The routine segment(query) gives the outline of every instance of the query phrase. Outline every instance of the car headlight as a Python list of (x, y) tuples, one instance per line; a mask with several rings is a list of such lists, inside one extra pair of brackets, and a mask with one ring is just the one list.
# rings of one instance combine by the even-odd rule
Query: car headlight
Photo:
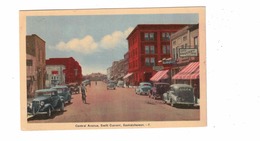
[(44, 106), (44, 101), (41, 101), (40, 104), (40, 106)]

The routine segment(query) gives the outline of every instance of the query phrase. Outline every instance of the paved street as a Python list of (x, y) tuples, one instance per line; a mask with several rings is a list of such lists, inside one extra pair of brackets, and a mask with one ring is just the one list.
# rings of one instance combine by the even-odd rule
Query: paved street
[(132, 121), (176, 121), (199, 120), (200, 110), (196, 108), (180, 108), (172, 107), (163, 103), (161, 100), (156, 100), (148, 98), (148, 96), (136, 95), (133, 88), (118, 88), (115, 90), (106, 90), (106, 83), (99, 81), (96, 86), (93, 81), (91, 87), (87, 85), (87, 104), (83, 104), (81, 100), (81, 94), (76, 94), (72, 95), (73, 99), (71, 104), (65, 104), (65, 109), (64, 113), (58, 112), (53, 113), (52, 117), (48, 119), (38, 116), (28, 119), (28, 122), (33, 123), (42, 123), (65, 122), (109, 122)]

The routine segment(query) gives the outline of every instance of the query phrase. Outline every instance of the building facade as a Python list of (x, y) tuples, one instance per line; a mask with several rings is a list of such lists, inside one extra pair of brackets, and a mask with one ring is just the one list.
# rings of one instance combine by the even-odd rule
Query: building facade
[(64, 70), (65, 72), (65, 68), (66, 69), (64, 65), (46, 65), (46, 78), (45, 83), (46, 87), (48, 87), (49, 88), (57, 85), (61, 85), (65, 84), (65, 79), (66, 81)]
[(123, 80), (124, 74), (124, 59), (122, 59), (118, 61), (114, 61), (112, 64), (110, 73), (111, 77), (110, 76), (111, 80), (119, 81), (117, 80)]
[[(190, 25), (183, 28), (171, 36), (171, 48), (172, 50), (171, 55), (173, 59), (174, 64), (171, 71), (172, 71), (172, 76), (176, 77), (173, 77), (173, 83), (184, 83), (192, 85), (195, 83), (199, 83), (199, 79), (187, 79), (190, 77), (186, 75), (185, 79), (179, 79), (182, 77), (178, 77), (174, 75), (176, 75), (182, 70), (190, 64), (191, 62), (199, 62), (199, 26), (200, 25), (196, 24), (194, 25)], [(196, 67), (199, 67), (198, 63), (197, 63)], [(200, 69), (198, 68), (193, 68), (196, 69)]]
[(80, 65), (73, 57), (68, 57), (70, 58), (48, 58), (50, 59), (46, 60), (46, 64), (49, 65), (64, 65), (65, 67), (64, 74), (65, 72), (65, 82), (66, 84), (73, 83), (81, 83), (83, 78), (82, 73), (82, 69)]
[(143, 25), (137, 25), (127, 38), (128, 42), (129, 62), (128, 60), (129, 66), (128, 73), (132, 74), (131, 75), (129, 79), (130, 83), (130, 85), (138, 85), (140, 82), (145, 81), (150, 81), (150, 79), (156, 72), (154, 69), (154, 67), (159, 65), (158, 61), (163, 59), (166, 58), (170, 58), (170, 54), (171, 50), (170, 45), (170, 36), (177, 31), (186, 26), (187, 25), (177, 24), (147, 24)]
[[(45, 65), (46, 67), (45, 60), (46, 55), (45, 46), (45, 41), (35, 34), (31, 34), (33, 35), (27, 35), (26, 38), (26, 55), (27, 75), (27, 92), (28, 96), (34, 96), (35, 89), (36, 90), (45, 88), (45, 78), (46, 70)], [(33, 81), (33, 85), (32, 83)]]

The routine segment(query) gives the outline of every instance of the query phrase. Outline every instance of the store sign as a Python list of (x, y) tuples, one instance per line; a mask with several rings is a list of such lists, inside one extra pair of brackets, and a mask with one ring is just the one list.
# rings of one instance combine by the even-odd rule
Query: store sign
[(192, 48), (180, 48), (179, 51), (179, 56), (182, 57), (194, 57), (198, 56), (198, 49)]
[(164, 67), (162, 66), (153, 66), (153, 70), (158, 71), (160, 71), (164, 69)]

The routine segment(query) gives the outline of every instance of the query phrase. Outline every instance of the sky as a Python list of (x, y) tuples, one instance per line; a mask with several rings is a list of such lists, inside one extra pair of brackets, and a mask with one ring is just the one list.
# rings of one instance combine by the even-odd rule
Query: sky
[(107, 68), (111, 66), (113, 61), (117, 61), (123, 59), (124, 55), (128, 50), (128, 44), (126, 39), (133, 29), (139, 24), (197, 24), (199, 19), (198, 14), (150, 14), (142, 15), (80, 15), (58, 16), (30, 16), (26, 17), (26, 35), (36, 34), (46, 42), (46, 59), (51, 58), (62, 58), (73, 57), (81, 66), (83, 75), (100, 72), (101, 73), (106, 74)]

